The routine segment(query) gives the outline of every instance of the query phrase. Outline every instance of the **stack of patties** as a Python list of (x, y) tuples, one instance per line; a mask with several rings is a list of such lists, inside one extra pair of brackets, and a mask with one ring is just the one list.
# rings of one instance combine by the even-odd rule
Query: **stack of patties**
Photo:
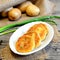
[(40, 46), (42, 41), (45, 39), (48, 33), (48, 30), (46, 25), (41, 23), (40, 24), (36, 24), (31, 27), (27, 32), (27, 33), (20, 37), (16, 43), (16, 50), (19, 52), (26, 53), (31, 51), (36, 48)]

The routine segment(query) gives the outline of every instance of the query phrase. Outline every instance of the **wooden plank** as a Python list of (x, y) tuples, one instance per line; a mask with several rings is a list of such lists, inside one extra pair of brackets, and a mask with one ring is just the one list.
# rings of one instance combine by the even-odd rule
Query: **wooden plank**
[[(53, 39), (50, 44), (43, 49), (33, 54), (26, 56), (20, 56), (13, 53), (10, 49), (8, 44), (7, 44), (9, 40), (9, 37), (12, 35), (10, 34), (3, 36), (0, 37), (0, 41), (2, 38), (3, 41), (1, 45), (0, 47), (0, 49), (2, 45), (2, 48), (4, 46), (6, 48), (1, 49), (0, 51), (1, 58), (4, 60), (59, 60), (60, 58), (60, 35), (57, 29), (56, 30), (56, 26), (53, 26), (55, 31), (55, 34)], [(6, 42), (6, 46), (5, 45)]]
[[(12, 34), (12, 33), (6, 35), (0, 36), (0, 42), (2, 40), (0, 47), (0, 59), (5, 60), (60, 60), (60, 33), (58, 32), (57, 27), (59, 28), (60, 28), (60, 20), (56, 20), (56, 21), (58, 24), (58, 26), (56, 26), (58, 27), (54, 26), (55, 34), (53, 39), (49, 45), (47, 46), (42, 50), (31, 55), (27, 56), (20, 56), (16, 55), (13, 53), (11, 51), (8, 45), (9, 39)], [(23, 18), (14, 22), (10, 21), (6, 18), (5, 20), (5, 18), (0, 20), (0, 27), (2, 27), (2, 24), (3, 26), (8, 24), (17, 22), (21, 21), (25, 19), (27, 19), (31, 18), (32, 17), (28, 17), (26, 18), (26, 15), (24, 14), (23, 13), (24, 19)], [(59, 10), (60, 12), (59, 8), (60, 10), (59, 6), (60, 8), (60, 2), (59, 4), (60, 0), (53, 0), (53, 2), (55, 2), (57, 6), (54, 14), (52, 15), (60, 15), (60, 14)], [(59, 13), (57, 13), (58, 11)], [(5, 47), (5, 48), (4, 49), (4, 47)], [(2, 50), (2, 48), (3, 48), (3, 49)], [(8, 54), (7, 55), (7, 53), (8, 53)]]

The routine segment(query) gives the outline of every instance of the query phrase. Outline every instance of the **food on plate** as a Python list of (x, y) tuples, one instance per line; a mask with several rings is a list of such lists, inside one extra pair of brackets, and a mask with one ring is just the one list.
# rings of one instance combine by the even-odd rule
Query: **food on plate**
[(43, 41), (48, 33), (48, 30), (45, 24), (39, 23), (41, 24), (36, 24), (29, 29), (28, 32), (32, 32), (31, 31), (35, 32), (40, 35), (40, 40)]
[(22, 12), (26, 12), (26, 8), (30, 5), (33, 4), (29, 1), (25, 1), (27, 2), (24, 2), (20, 5), (18, 7), (21, 11)]
[(32, 51), (33, 49), (39, 47), (39, 45), (40, 47), (42, 40), (43, 42), (46, 37), (48, 33), (48, 29), (46, 25), (42, 23), (38, 23), (40, 24), (36, 24), (31, 27), (30, 28), (25, 34), (20, 37), (16, 43), (16, 49), (19, 53), (20, 52), (24, 53)]
[(37, 33), (33, 31), (29, 32), (28, 32), (25, 34), (29, 35), (34, 33), (35, 35), (35, 48), (39, 47), (41, 44), (41, 39), (38, 33)]
[(19, 52), (26, 53), (32, 51), (35, 47), (35, 35), (34, 34), (30, 35), (30, 36), (26, 34), (27, 35), (24, 35), (18, 39), (18, 41), (16, 43), (16, 50)]
[(27, 15), (31, 16), (35, 16), (39, 15), (40, 11), (40, 9), (35, 5), (32, 4), (28, 6), (26, 10)]
[(41, 24), (40, 26), (41, 26), (43, 30), (42, 29), (41, 33), (39, 33), (41, 37), (42, 42), (46, 37), (48, 33), (48, 30), (45, 24)]
[(16, 20), (20, 18), (21, 16), (21, 11), (19, 9), (15, 8), (11, 9), (8, 13), (8, 18), (11, 20)]

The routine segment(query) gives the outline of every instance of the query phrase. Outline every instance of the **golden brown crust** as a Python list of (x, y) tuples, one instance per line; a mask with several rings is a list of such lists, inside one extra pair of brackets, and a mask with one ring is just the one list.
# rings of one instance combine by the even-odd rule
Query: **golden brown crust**
[(19, 53), (20, 52), (24, 53), (32, 51), (33, 49), (39, 47), (40, 46), (42, 41), (45, 39), (47, 34), (48, 34), (48, 30), (45, 24), (39, 23), (41, 24), (36, 24), (31, 27), (27, 32), (27, 33), (20, 37), (16, 43), (16, 49)]
[(24, 53), (32, 51), (35, 47), (35, 41), (34, 34), (30, 35), (26, 35), (28, 34), (24, 35), (18, 39), (18, 41), (16, 43), (16, 49), (19, 53), (20, 52)]
[(36, 24), (29, 29), (28, 32), (35, 32), (36, 33), (35, 36), (36, 36), (35, 41), (35, 47), (39, 47), (41, 45), (41, 41), (43, 41), (46, 37), (47, 33), (48, 35), (48, 30), (45, 24), (39, 23), (41, 24)]
[(39, 34), (35, 32), (31, 31), (32, 32), (27, 32), (26, 34), (30, 35), (34, 34), (35, 36), (36, 37), (32, 37), (35, 38), (35, 48), (39, 47), (41, 44), (41, 40)]
[(29, 29), (28, 32), (32, 31), (38, 33), (40, 36), (41, 40), (44, 40), (47, 34), (48, 34), (48, 30), (45, 24), (39, 23), (41, 24), (36, 24)]

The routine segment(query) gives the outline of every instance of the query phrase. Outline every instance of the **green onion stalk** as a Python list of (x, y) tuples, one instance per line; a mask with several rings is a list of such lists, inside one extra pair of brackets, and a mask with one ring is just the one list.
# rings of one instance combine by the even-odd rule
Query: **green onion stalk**
[(0, 33), (2, 34), (6, 34), (14, 31), (16, 30), (10, 30), (7, 32), (3, 32), (5, 31), (12, 28), (17, 26), (21, 26), (31, 22), (41, 21), (46, 22), (51, 22), (56, 25), (57, 25), (55, 21), (54, 21), (50, 19), (57, 18), (58, 18), (59, 20), (60, 16), (43, 16), (41, 17), (36, 17), (31, 19), (25, 20), (21, 22), (19, 22), (12, 24), (7, 25), (0, 28)]

